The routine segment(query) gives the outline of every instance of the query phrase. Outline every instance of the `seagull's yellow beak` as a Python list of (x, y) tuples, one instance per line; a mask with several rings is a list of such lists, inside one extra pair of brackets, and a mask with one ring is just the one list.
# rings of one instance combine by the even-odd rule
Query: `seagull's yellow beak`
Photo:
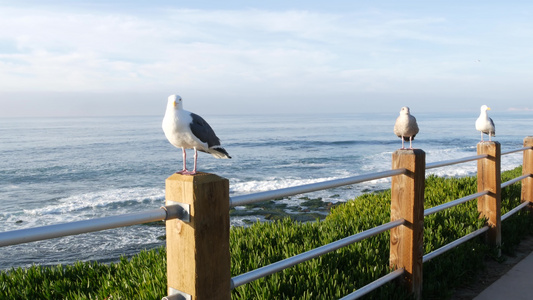
[(487, 110), (491, 110), (491, 108), (489, 107), (487, 107)]
[(173, 101), (173, 107), (176, 107), (177, 104), (176, 101)]

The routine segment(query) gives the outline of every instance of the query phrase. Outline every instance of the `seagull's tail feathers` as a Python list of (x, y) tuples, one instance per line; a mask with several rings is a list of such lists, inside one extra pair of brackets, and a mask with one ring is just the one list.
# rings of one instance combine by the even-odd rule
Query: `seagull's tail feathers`
[(212, 146), (214, 147), (210, 147), (208, 152), (214, 156), (215, 157), (221, 159), (231, 159), (231, 157), (223, 147), (219, 146)]

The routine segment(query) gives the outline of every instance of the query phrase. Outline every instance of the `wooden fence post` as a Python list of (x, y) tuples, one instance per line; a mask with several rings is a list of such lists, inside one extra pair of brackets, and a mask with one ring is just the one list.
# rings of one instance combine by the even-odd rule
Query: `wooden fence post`
[(488, 154), (488, 158), (477, 160), (477, 167), (478, 171), (477, 176), (478, 192), (488, 190), (489, 194), (478, 198), (478, 209), (481, 217), (487, 218), (487, 224), (490, 228), (487, 237), (487, 241), (490, 245), (498, 247), (501, 245), (501, 146), (499, 142), (488, 142), (486, 141), (477, 143), (477, 151), (478, 155), (483, 154)]
[[(525, 178), (522, 182), (521, 201), (523, 202), (528, 201), (533, 202), (533, 177), (532, 176)], [(523, 162), (523, 167), (522, 165), (523, 170), (522, 174), (524, 175), (529, 174), (533, 174), (533, 149), (529, 149), (524, 151)], [(529, 136), (524, 139), (524, 147), (533, 147), (533, 136)], [(531, 208), (532, 206), (530, 203), (529, 207)]]
[(231, 278), (230, 269), (229, 236), (230, 225), (229, 216), (229, 180), (213, 174), (203, 173), (198, 173), (194, 176), (175, 174), (166, 179), (166, 204), (169, 205), (173, 202), (189, 205), (190, 222), (185, 222), (178, 219), (166, 221), (167, 264), (168, 286), (168, 295), (177, 294), (177, 293), (191, 295), (190, 300), (215, 299), (230, 299), (230, 284)]
[(390, 266), (396, 269), (401, 268), (405, 268), (403, 282), (406, 286), (408, 290), (414, 294), (416, 299), (421, 299), (422, 295), (423, 244), (424, 204), (425, 174), (425, 152), (419, 149), (412, 150), (398, 150), (393, 153), (392, 158), (392, 169), (406, 168), (407, 173), (403, 175), (392, 176), (391, 201), (391, 220), (405, 219), (406, 223), (404, 225), (391, 229), (390, 236)]

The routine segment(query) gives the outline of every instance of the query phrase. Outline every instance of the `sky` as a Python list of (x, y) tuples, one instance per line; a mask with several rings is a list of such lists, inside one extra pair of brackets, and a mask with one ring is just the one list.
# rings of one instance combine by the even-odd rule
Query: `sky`
[(398, 112), (402, 106), (409, 106), (412, 112), (478, 112), (481, 104), (487, 104), (495, 111), (533, 111), (533, 1), (392, 1), (315, 1), (274, 0), (270, 1), (173, 1), (169, 0), (135, 1), (56, 1), (0, 0), (0, 117), (163, 115), (168, 95), (179, 94), (183, 99), (185, 109), (201, 114), (322, 113)]

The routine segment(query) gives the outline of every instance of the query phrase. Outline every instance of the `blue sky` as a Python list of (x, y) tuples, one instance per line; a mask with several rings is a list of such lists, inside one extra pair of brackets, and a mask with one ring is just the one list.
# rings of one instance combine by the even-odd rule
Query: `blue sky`
[(410, 106), (412, 112), (451, 111), (477, 112), (482, 104), (490, 105), (493, 111), (533, 110), (533, 1), (264, 1), (260, 3), (249, 1), (0, 1), (0, 116), (141, 115), (163, 114), (167, 96), (176, 93), (182, 96), (186, 109), (202, 114), (308, 113), (369, 112), (398, 113), (400, 106)]

